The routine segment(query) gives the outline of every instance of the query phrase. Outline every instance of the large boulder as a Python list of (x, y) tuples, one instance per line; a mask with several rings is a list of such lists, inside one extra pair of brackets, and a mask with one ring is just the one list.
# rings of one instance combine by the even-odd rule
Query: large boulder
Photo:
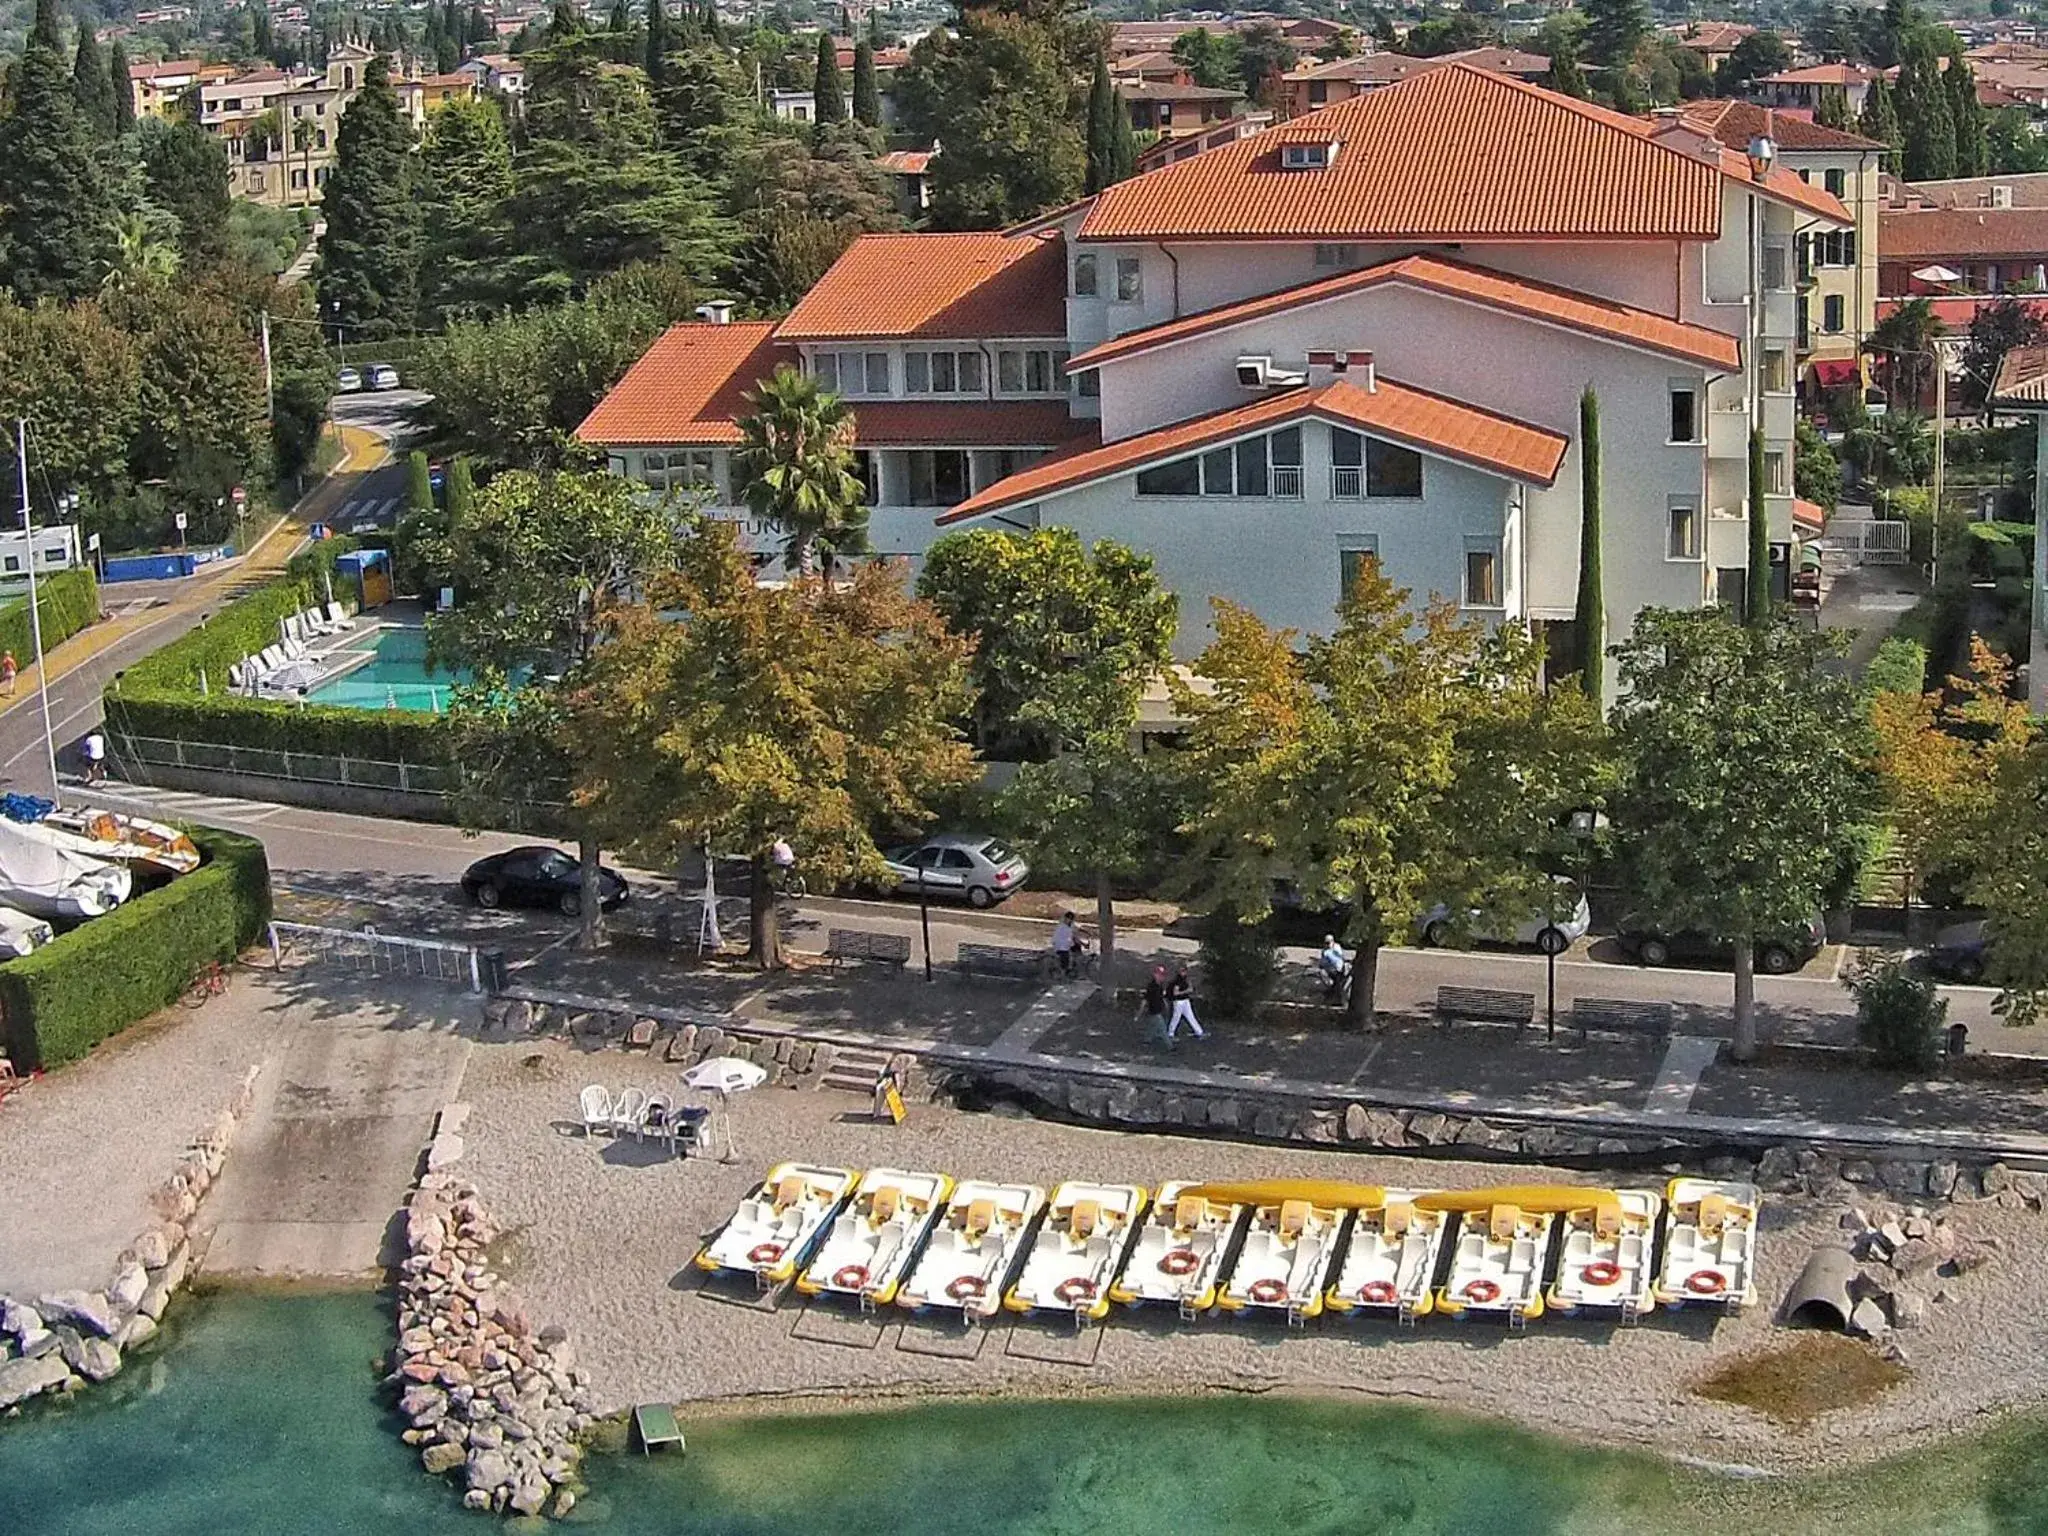
[(438, 1475), (444, 1474), (464, 1464), (468, 1455), (461, 1445), (442, 1442), (437, 1442), (426, 1447), (421, 1457), (423, 1467), (429, 1474)]
[(9, 1299), (0, 1299), (0, 1331), (12, 1336), (18, 1341), (41, 1331), (45, 1325), (43, 1319), (36, 1309), (26, 1304)]
[(38, 1298), (37, 1309), (46, 1322), (67, 1321), (78, 1324), (103, 1338), (112, 1336), (122, 1320), (106, 1294), (77, 1291), (64, 1291)]
[(65, 1330), (60, 1332), (60, 1356), (70, 1368), (91, 1381), (102, 1381), (117, 1373), (122, 1365), (118, 1349), (103, 1338), (77, 1335)]
[(4, 1410), (62, 1384), (71, 1375), (71, 1368), (59, 1354), (51, 1353), (39, 1357), (13, 1360), (0, 1365), (0, 1410)]
[(168, 1262), (171, 1245), (168, 1235), (160, 1228), (152, 1228), (139, 1237), (134, 1247), (135, 1260), (147, 1269), (160, 1269)]
[(125, 1353), (147, 1342), (157, 1334), (158, 1326), (155, 1320), (145, 1314), (139, 1312), (134, 1316), (128, 1319), (112, 1341), (117, 1349)]
[(148, 1273), (140, 1262), (128, 1265), (117, 1274), (108, 1288), (107, 1294), (110, 1301), (123, 1312), (134, 1313), (149, 1285)]
[(509, 1457), (497, 1448), (472, 1451), (467, 1458), (467, 1485), (472, 1490), (492, 1491), (504, 1485), (512, 1477), (512, 1465)]

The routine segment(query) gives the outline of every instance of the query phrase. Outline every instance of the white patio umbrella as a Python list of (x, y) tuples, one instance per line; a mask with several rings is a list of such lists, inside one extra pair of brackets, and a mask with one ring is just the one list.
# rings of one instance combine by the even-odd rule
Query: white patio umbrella
[(1938, 264), (1916, 270), (1911, 273), (1912, 278), (1923, 282), (1952, 284), (1963, 281), (1963, 274)]
[(768, 1078), (765, 1069), (753, 1062), (738, 1057), (722, 1056), (707, 1059), (683, 1073), (683, 1083), (690, 1088), (718, 1093), (721, 1101), (721, 1117), (724, 1121), (728, 1146), (726, 1161), (736, 1158), (736, 1145), (731, 1125), (729, 1101), (731, 1094), (760, 1086)]

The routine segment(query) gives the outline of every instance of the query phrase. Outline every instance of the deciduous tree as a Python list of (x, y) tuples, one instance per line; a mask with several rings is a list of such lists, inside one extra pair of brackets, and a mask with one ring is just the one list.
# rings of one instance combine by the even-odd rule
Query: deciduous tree
[(1761, 428), (1753, 428), (1749, 436), (1747, 495), (1747, 569), (1745, 589), (1745, 613), (1750, 624), (1759, 627), (1768, 626), (1772, 621), (1775, 608), (1771, 587), (1770, 522), (1766, 496), (1768, 488), (1764, 439)]
[(1978, 847), (1969, 896), (1984, 907), (1990, 946), (1989, 978), (2002, 988), (1996, 1006), (2009, 1025), (2025, 1026), (2039, 1021), (2048, 998), (2048, 732), (2037, 731), (2030, 744), (2014, 744), (1997, 755), (1989, 805), (1978, 825)]
[(1645, 610), (1618, 653), (1621, 690), (1613, 718), (1625, 768), (1611, 813), (1633, 894), (1645, 912), (1672, 929), (1703, 932), (1734, 947), (1734, 1059), (1747, 1062), (1755, 1056), (1754, 951), (1758, 938), (1811, 919), (1838, 873), (1844, 842), (1874, 815), (1876, 790), (1870, 734), (1854, 683), (1834, 664), (1843, 649), (1836, 634), (1814, 634), (1785, 620), (1754, 628), (1712, 608), (1697, 611)]
[(178, 246), (185, 264), (203, 269), (220, 261), (228, 249), (231, 208), (226, 147), (220, 138), (191, 123), (153, 118), (141, 125), (135, 140), (140, 150), (149, 201), (177, 218), (179, 233)]

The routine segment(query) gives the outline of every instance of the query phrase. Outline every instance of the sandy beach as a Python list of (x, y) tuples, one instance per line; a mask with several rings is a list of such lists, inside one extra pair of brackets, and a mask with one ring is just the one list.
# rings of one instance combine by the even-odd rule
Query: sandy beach
[(1997, 1259), (1974, 1273), (1924, 1284), (1941, 1293), (1921, 1327), (1899, 1335), (1911, 1367), (1905, 1381), (1873, 1402), (1791, 1429), (1752, 1411), (1700, 1399), (1689, 1387), (1730, 1360), (1771, 1350), (1799, 1336), (1773, 1325), (1775, 1307), (1813, 1247), (1841, 1243), (1846, 1201), (1770, 1197), (1761, 1227), (1760, 1305), (1739, 1316), (1656, 1313), (1635, 1328), (1543, 1317), (1519, 1337), (1495, 1327), (1427, 1318), (1413, 1331), (1326, 1319), (1293, 1333), (1274, 1322), (1113, 1313), (1090, 1365), (1080, 1364), (1070, 1328), (1005, 1320), (988, 1329), (974, 1358), (961, 1358), (959, 1325), (915, 1320), (895, 1309), (867, 1321), (787, 1295), (770, 1309), (744, 1289), (701, 1286), (689, 1259), (772, 1163), (791, 1159), (859, 1168), (882, 1165), (1050, 1185), (1070, 1176), (1146, 1184), (1187, 1177), (1330, 1177), (1429, 1187), (1474, 1187), (1510, 1181), (1593, 1182), (1585, 1173), (1280, 1148), (1216, 1140), (1109, 1132), (918, 1104), (903, 1128), (873, 1122), (861, 1098), (828, 1090), (764, 1088), (735, 1099), (736, 1161), (671, 1160), (663, 1147), (585, 1140), (574, 1127), (577, 1091), (586, 1082), (678, 1092), (678, 1068), (653, 1057), (581, 1050), (555, 1040), (477, 1046), (461, 1094), (473, 1106), (463, 1166), (503, 1233), (496, 1256), (536, 1316), (567, 1326), (602, 1412), (660, 1399), (719, 1414), (957, 1395), (1262, 1393), (1357, 1394), (1442, 1405), (1596, 1443), (1772, 1471), (1838, 1467), (1980, 1427), (1991, 1414), (2048, 1401), (2048, 1317), (2014, 1300), (2014, 1278), (2048, 1260), (2048, 1217), (1988, 1201), (1949, 1208), (1960, 1232), (1997, 1244)]

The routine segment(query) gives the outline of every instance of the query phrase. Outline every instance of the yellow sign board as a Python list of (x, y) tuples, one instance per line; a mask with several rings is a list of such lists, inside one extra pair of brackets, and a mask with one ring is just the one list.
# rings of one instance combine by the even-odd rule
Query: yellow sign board
[(907, 1117), (907, 1109), (895, 1082), (890, 1080), (883, 1085), (882, 1094), (884, 1103), (894, 1124), (899, 1125), (903, 1124)]

